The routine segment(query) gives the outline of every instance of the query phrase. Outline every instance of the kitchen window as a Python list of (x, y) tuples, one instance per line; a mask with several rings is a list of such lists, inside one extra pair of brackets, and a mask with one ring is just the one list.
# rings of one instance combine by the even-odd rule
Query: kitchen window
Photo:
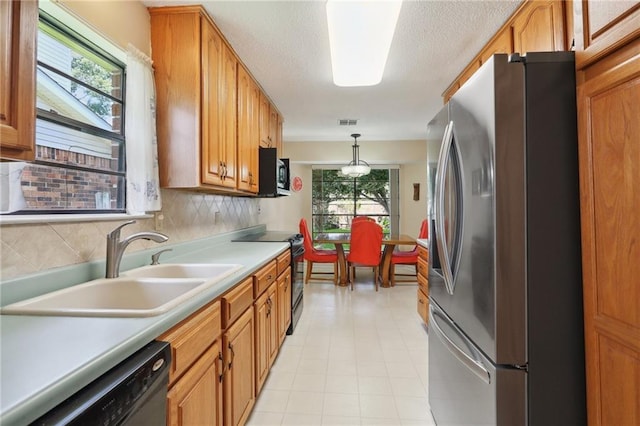
[(312, 233), (314, 237), (319, 233), (330, 232), (350, 232), (351, 222), (354, 216), (368, 216), (374, 218), (382, 227), (385, 234), (395, 233), (398, 228), (399, 217), (397, 213), (398, 183), (398, 169), (372, 169), (370, 174), (357, 178), (353, 178), (343, 175), (340, 170), (319, 168), (315, 168), (312, 172)]
[(38, 30), (36, 84), (36, 157), (33, 163), (6, 163), (2, 171), (9, 183), (12, 205), (8, 210), (3, 209), (2, 213), (25, 214), (78, 213), (125, 213), (125, 145), (124, 128), (125, 106), (124, 100), (126, 75), (124, 63), (56, 19), (41, 10)]

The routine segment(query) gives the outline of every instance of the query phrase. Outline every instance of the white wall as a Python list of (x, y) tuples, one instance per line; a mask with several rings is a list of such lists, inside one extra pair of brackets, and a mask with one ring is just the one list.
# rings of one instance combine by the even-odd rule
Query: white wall
[(260, 223), (265, 223), (268, 230), (292, 231), (297, 232), (300, 218), (305, 217), (308, 222), (311, 218), (311, 165), (295, 164), (291, 164), (291, 178), (297, 176), (301, 178), (303, 183), (302, 191), (296, 192), (292, 191), (292, 195), (278, 198), (266, 198), (260, 200), (260, 205), (258, 219)]
[[(284, 157), (290, 159), (292, 169), (291, 176), (300, 176), (303, 181), (303, 190), (291, 196), (274, 199), (262, 199), (260, 206), (260, 222), (266, 224), (269, 230), (296, 230), (300, 218), (305, 217), (309, 223), (312, 215), (311, 182), (311, 165), (343, 165), (349, 162), (352, 155), (351, 148), (353, 140), (342, 142), (284, 142)], [(361, 159), (373, 165), (399, 165), (400, 171), (400, 233), (417, 236), (421, 221), (426, 218), (427, 200), (427, 147), (424, 139), (415, 141), (391, 141), (359, 142)], [(413, 183), (420, 183), (420, 197), (418, 201), (413, 201)]]

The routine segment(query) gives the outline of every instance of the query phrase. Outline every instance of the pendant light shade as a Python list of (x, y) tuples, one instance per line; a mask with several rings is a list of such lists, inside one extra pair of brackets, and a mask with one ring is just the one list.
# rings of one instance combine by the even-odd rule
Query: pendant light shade
[(357, 143), (357, 138), (361, 136), (360, 134), (350, 134), (354, 139), (354, 145), (352, 145), (353, 158), (351, 162), (347, 165), (342, 167), (341, 170), (342, 174), (354, 178), (369, 174), (371, 170), (370, 166), (364, 161), (359, 159), (359, 147)]

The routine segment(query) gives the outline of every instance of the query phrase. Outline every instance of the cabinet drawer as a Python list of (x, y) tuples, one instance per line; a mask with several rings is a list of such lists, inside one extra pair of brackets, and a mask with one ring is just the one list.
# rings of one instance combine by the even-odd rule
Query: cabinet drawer
[(418, 256), (428, 262), (429, 256), (428, 249), (420, 245), (418, 245)]
[(277, 263), (275, 259), (254, 275), (254, 297), (257, 297), (265, 291), (272, 283), (276, 281), (277, 275)]
[(170, 374), (170, 384), (180, 377), (221, 334), (221, 319), (220, 302), (216, 301), (188, 318), (174, 327), (170, 330), (159, 337), (159, 339), (171, 343), (172, 358)]
[(289, 268), (291, 261), (291, 254), (289, 250), (288, 250), (284, 253), (283, 253), (277, 257), (277, 274), (278, 276), (285, 272), (287, 268)]
[(420, 316), (426, 324), (427, 322), (428, 324), (428, 299), (425, 294), (420, 290), (422, 289), (418, 289), (417, 292), (417, 310)]
[(422, 274), (418, 274), (417, 277), (418, 285), (424, 294), (428, 296), (428, 278)]
[(222, 327), (226, 329), (230, 325), (250, 306), (253, 304), (253, 277), (249, 277), (230, 291), (225, 294), (222, 298)]
[(419, 257), (417, 263), (418, 274), (425, 276), (423, 277), (428, 277), (428, 262), (423, 259), (424, 258)]

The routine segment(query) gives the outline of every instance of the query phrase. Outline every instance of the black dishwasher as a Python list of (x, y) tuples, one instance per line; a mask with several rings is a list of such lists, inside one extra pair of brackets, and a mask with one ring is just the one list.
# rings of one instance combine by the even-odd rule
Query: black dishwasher
[(170, 346), (167, 342), (153, 341), (63, 402), (30, 425), (94, 425), (98, 426), (129, 425), (166, 425), (166, 400), (171, 357)]

